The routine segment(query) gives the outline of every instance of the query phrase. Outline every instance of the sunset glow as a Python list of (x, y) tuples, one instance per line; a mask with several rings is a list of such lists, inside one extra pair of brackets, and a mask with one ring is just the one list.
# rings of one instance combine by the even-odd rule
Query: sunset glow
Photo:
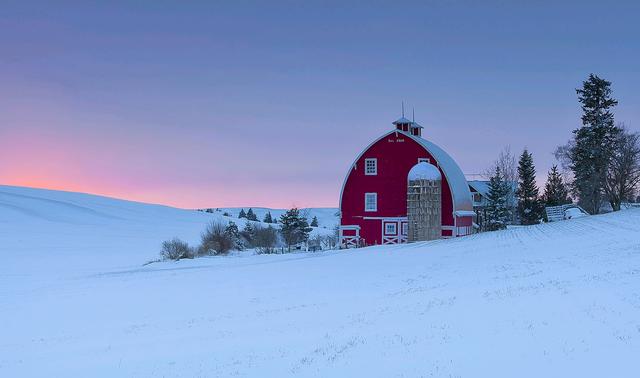
[[(85, 192), (182, 207), (263, 206), (337, 206), (341, 182), (355, 154), (390, 127), (404, 101), (425, 128), (424, 135), (448, 150), (467, 174), (482, 173), (507, 143), (518, 154), (526, 145), (533, 154), (541, 178), (555, 161), (552, 152), (579, 124), (579, 109), (574, 89), (589, 72), (598, 72), (613, 82), (617, 99), (616, 120), (624, 123), (639, 117), (639, 75), (635, 62), (640, 49), (633, 12), (612, 6), (595, 21), (611, 29), (622, 41), (613, 45), (602, 39), (597, 27), (586, 30), (579, 27), (581, 9), (556, 5), (553, 12), (536, 7), (489, 11), (481, 6), (414, 5), (411, 12), (395, 6), (384, 9), (356, 9), (346, 7), (336, 12), (303, 4), (285, 7), (258, 3), (247, 9), (229, 5), (157, 4), (154, 12), (138, 13), (137, 7), (67, 7), (14, 2), (4, 7), (0, 35), (0, 183)], [(593, 54), (592, 46), (603, 46), (604, 53)], [(407, 25), (401, 28), (388, 28), (394, 24)]]

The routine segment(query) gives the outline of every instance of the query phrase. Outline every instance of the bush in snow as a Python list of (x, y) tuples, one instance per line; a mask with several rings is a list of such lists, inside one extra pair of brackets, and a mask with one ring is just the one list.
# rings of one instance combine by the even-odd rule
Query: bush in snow
[(225, 254), (233, 248), (234, 248), (234, 240), (228, 231), (228, 227), (221, 222), (217, 221), (213, 221), (206, 228), (201, 235), (201, 243), (198, 249), (198, 255), (202, 256), (207, 255), (216, 255)]
[(185, 242), (177, 238), (173, 238), (173, 239), (163, 242), (160, 254), (163, 260), (179, 260), (185, 258), (193, 258), (195, 254), (192, 248)]
[(253, 235), (253, 245), (256, 249), (257, 253), (261, 254), (268, 253), (274, 253), (278, 238), (277, 231), (276, 229), (270, 226), (266, 227), (260, 226), (259, 225), (254, 228)]

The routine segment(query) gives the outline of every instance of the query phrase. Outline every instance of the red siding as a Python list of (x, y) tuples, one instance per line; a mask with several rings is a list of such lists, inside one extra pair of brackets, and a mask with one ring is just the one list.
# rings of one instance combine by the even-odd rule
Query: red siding
[[(410, 169), (417, 163), (419, 158), (428, 158), (435, 164), (433, 157), (419, 144), (413, 140), (401, 134), (391, 133), (378, 141), (365, 151), (352, 168), (344, 184), (341, 201), (341, 225), (358, 225), (362, 227), (360, 234), (367, 244), (381, 244), (382, 238), (382, 225), (380, 220), (366, 220), (362, 217), (405, 217), (407, 213), (407, 175)], [(442, 204), (442, 226), (453, 226), (453, 204), (449, 186), (443, 173)], [(365, 194), (369, 192), (377, 192), (377, 212), (364, 212)], [(364, 175), (364, 162), (365, 158), (377, 158), (377, 175)]]

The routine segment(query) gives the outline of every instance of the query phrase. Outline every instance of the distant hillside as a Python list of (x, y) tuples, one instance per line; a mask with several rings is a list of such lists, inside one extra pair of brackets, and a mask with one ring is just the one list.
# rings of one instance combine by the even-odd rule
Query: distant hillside
[[(315, 215), (318, 219), (319, 227), (324, 228), (333, 228), (339, 224), (338, 208), (301, 208), (300, 212), (308, 217), (309, 223)], [(228, 212), (232, 217), (237, 218), (242, 209), (246, 211), (251, 208), (258, 218), (259, 220), (263, 220), (266, 213), (271, 212), (272, 217), (275, 219), (280, 217), (288, 209), (278, 209), (259, 207), (233, 207), (231, 208), (213, 208), (219, 213)]]

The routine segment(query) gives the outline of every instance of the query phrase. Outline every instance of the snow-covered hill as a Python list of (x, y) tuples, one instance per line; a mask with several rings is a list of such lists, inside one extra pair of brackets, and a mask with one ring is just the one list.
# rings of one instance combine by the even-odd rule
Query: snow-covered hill
[(159, 241), (173, 234), (194, 241), (211, 215), (85, 195), (0, 186), (0, 377), (153, 377), (282, 376), (527, 377), (636, 377), (640, 350), (640, 209), (450, 240), (309, 254), (218, 257), (141, 266), (145, 260), (156, 256)]
[[(103, 269), (108, 266), (129, 266), (158, 258), (160, 243), (173, 237), (179, 237), (193, 244), (197, 243), (204, 228), (210, 221), (235, 222), (241, 230), (247, 220), (223, 216), (217, 212), (212, 214), (157, 205), (121, 200), (88, 194), (10, 186), (0, 186), (0, 235), (2, 247), (15, 252), (15, 258), (19, 260), (38, 259), (45, 253), (57, 256), (53, 264), (72, 264)], [(311, 233), (330, 233), (334, 231), (318, 228)], [(15, 269), (30, 269), (28, 265)]]
[[(338, 208), (301, 208), (300, 212), (307, 217), (310, 223), (314, 216), (318, 218), (319, 227), (324, 228), (332, 229), (339, 224)], [(271, 213), (274, 219), (278, 218), (288, 209), (278, 209), (259, 207), (251, 207), (259, 220), (262, 220), (267, 212)], [(244, 209), (246, 213), (250, 207), (246, 207), (242, 208), (238, 207), (232, 208), (218, 208), (218, 213), (228, 213), (233, 217), (237, 217), (242, 209)]]

